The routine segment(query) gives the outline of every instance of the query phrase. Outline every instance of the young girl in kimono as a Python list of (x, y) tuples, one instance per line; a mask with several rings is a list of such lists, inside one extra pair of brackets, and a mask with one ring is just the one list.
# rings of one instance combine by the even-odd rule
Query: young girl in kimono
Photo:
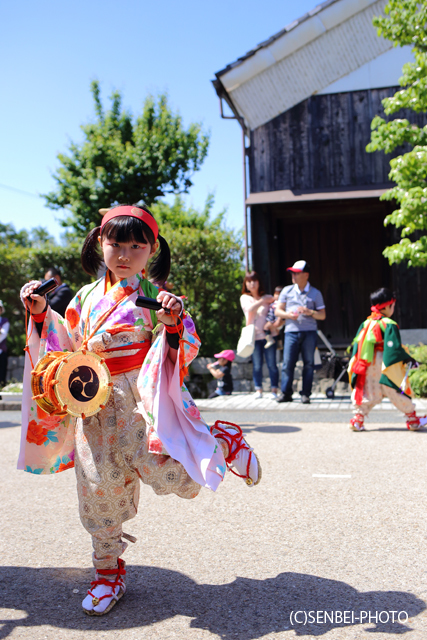
[[(167, 292), (158, 290), (145, 276), (146, 263), (152, 258), (149, 273), (151, 281), (164, 282), (169, 274), (170, 254), (167, 242), (159, 235), (156, 221), (147, 209), (135, 206), (117, 206), (103, 216), (101, 225), (89, 233), (82, 250), (82, 266), (88, 274), (96, 275), (103, 259), (107, 269), (102, 278), (82, 288), (68, 306), (64, 319), (50, 308), (45, 298), (32, 293), (41, 282), (33, 281), (22, 287), (21, 297), (31, 314), (24, 380), (21, 450), (18, 467), (34, 474), (57, 473), (75, 465), (80, 517), (83, 525), (92, 537), (95, 578), (82, 604), (88, 615), (101, 615), (108, 612), (125, 591), (125, 564), (121, 557), (128, 544), (122, 538), (135, 541), (122, 531), (122, 523), (135, 516), (139, 499), (140, 481), (151, 486), (157, 495), (175, 494), (183, 498), (195, 498), (203, 485), (215, 491), (223, 479), (227, 467), (253, 487), (261, 478), (261, 468), (255, 455), (244, 440), (240, 427), (217, 421), (211, 429), (204, 422), (183, 381), (188, 366), (198, 353), (200, 342), (190, 316), (185, 313), (182, 300)], [(50, 351), (75, 351), (84, 349), (101, 355), (110, 371), (113, 383), (111, 395), (104, 408), (91, 417), (75, 418), (70, 415), (49, 415), (40, 409), (31, 396), (31, 365)], [(156, 313), (134, 306), (137, 295), (157, 298), (163, 308)]]

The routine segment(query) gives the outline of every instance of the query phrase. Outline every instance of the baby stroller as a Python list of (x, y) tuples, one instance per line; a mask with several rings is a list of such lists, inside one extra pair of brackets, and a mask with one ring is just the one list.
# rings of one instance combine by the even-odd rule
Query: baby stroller
[(347, 369), (349, 361), (348, 357), (339, 357), (326, 337), (320, 329), (316, 332), (327, 348), (329, 352), (321, 356), (322, 360), (322, 366), (320, 372), (320, 376), (324, 378), (333, 378), (334, 380), (333, 384), (325, 390), (325, 394), (327, 398), (334, 398), (336, 385), (341, 380), (346, 381)]

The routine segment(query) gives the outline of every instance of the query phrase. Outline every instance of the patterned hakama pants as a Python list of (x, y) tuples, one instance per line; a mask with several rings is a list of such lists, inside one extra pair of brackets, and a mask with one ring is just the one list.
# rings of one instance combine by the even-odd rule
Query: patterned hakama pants
[(360, 414), (367, 416), (373, 407), (381, 402), (383, 398), (387, 397), (394, 406), (400, 411), (405, 414), (413, 412), (416, 408), (411, 399), (405, 395), (386, 385), (380, 384), (380, 380), (382, 373), (382, 352), (377, 351), (374, 357), (374, 360), (367, 370), (365, 384), (363, 392), (363, 400), (361, 405), (356, 405), (355, 400), (355, 388), (352, 393), (352, 398), (353, 412), (355, 415)]
[(114, 569), (117, 565), (117, 559), (128, 546), (122, 539), (122, 523), (136, 516), (139, 499), (140, 480), (145, 484), (150, 485), (157, 495), (167, 495), (173, 493), (183, 498), (195, 498), (202, 488), (187, 473), (182, 465), (168, 456), (149, 453), (147, 445), (146, 424), (142, 416), (136, 412), (139, 396), (136, 384), (139, 370), (113, 376), (114, 384), (110, 398), (105, 408), (90, 418), (77, 420), (75, 439), (75, 463), (80, 517), (83, 525), (91, 535), (94, 549), (93, 562), (96, 569)]

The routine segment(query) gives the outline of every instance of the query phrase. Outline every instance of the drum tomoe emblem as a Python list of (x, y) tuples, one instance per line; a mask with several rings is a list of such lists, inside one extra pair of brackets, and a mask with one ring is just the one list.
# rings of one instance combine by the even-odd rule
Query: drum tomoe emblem
[(61, 352), (51, 352), (43, 357), (36, 365), (32, 380), (33, 395), (41, 394), (45, 397), (36, 398), (36, 401), (43, 410), (49, 413), (65, 413), (84, 418), (95, 414), (104, 407), (110, 396), (112, 383), (110, 373), (103, 359), (95, 353), (84, 350), (65, 354)]

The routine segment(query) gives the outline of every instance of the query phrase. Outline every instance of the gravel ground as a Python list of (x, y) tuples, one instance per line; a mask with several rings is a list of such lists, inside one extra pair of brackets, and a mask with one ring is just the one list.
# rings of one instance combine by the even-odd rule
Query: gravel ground
[(345, 415), (338, 424), (329, 412), (300, 414), (272, 415), (236, 412), (220, 416), (224, 419), (240, 419), (263, 464), (263, 482), (252, 490), (230, 474), (216, 494), (206, 490), (194, 501), (157, 497), (147, 486), (142, 488), (138, 517), (125, 525), (125, 531), (138, 537), (138, 542), (126, 550), (128, 592), (109, 615), (97, 618), (85, 616), (79, 607), (92, 577), (90, 538), (79, 523), (74, 473), (70, 471), (53, 476), (34, 476), (15, 470), (19, 439), (18, 414), (2, 412), (0, 427), (1, 562), (0, 573), (0, 638), (67, 640), (108, 638), (112, 640), (202, 640), (216, 638), (231, 640), (308, 638), (343, 639), (390, 639), (402, 633), (409, 640), (427, 639), (426, 514), (427, 471), (425, 462), (426, 432), (408, 432), (397, 414), (377, 411), (366, 433), (353, 433), (347, 428)]

